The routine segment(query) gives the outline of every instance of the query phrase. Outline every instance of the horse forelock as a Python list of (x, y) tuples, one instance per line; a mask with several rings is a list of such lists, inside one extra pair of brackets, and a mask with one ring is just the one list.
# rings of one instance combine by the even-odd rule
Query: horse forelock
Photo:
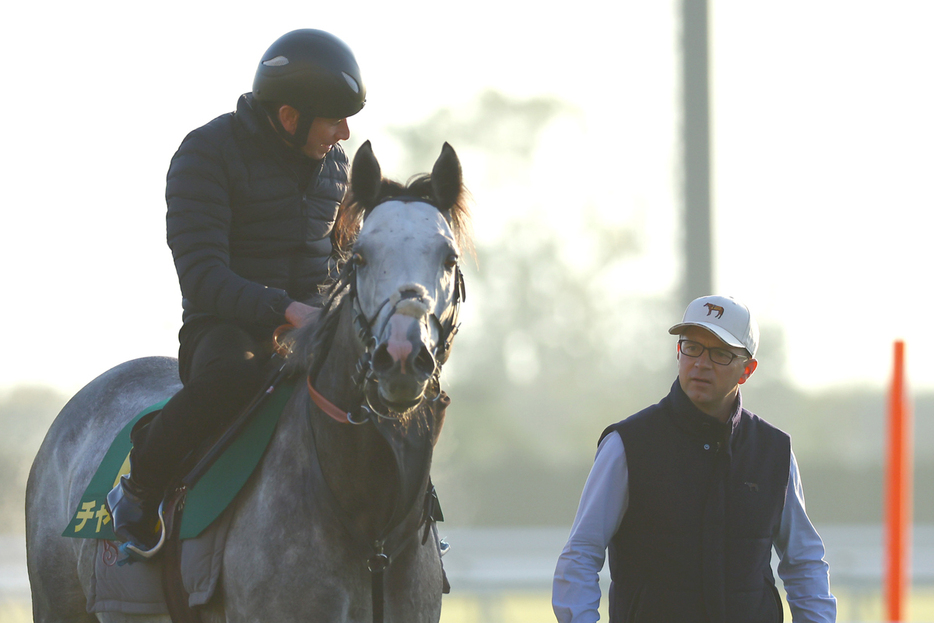
[[(332, 239), (339, 264), (342, 265), (350, 256), (364, 219), (370, 212), (378, 208), (379, 204), (396, 197), (408, 197), (422, 200), (434, 206), (434, 200), (430, 174), (421, 174), (410, 179), (406, 185), (387, 179), (382, 179), (380, 191), (374, 205), (365, 205), (355, 199), (352, 191), (348, 191), (339, 207), (332, 235)], [(447, 211), (440, 210), (450, 226), (458, 245), (461, 249), (473, 254), (474, 250), (472, 235), (471, 217), (469, 208), (470, 194), (462, 184), (456, 200)]]

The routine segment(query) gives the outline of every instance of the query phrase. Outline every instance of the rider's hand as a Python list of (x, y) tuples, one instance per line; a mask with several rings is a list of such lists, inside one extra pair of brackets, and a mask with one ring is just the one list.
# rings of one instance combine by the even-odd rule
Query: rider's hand
[(321, 313), (321, 309), (296, 301), (292, 301), (285, 311), (285, 317), (287, 321), (295, 327), (299, 327), (316, 322)]

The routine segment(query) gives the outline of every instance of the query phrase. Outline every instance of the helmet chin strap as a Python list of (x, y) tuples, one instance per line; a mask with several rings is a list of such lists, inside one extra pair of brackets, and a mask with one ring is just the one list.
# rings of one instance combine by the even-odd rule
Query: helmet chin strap
[(300, 150), (306, 144), (310, 129), (315, 117), (311, 114), (299, 111), (299, 117), (297, 127), (294, 134), (289, 133), (282, 124), (279, 118), (278, 114), (272, 114), (267, 109), (266, 113), (272, 123), (277, 134), (290, 145)]
[(291, 136), (291, 140), (289, 142), (300, 149), (304, 147), (307, 142), (311, 126), (315, 118), (314, 116), (308, 113), (300, 111), (299, 118), (295, 134)]

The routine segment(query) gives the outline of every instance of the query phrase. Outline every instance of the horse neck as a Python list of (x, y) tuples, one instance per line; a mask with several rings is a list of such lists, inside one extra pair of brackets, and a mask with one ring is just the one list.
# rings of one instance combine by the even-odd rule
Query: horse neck
[[(405, 424), (388, 421), (370, 422), (360, 425), (338, 423), (309, 403), (310, 424), (313, 429), (318, 460), (323, 478), (337, 503), (358, 534), (370, 535), (372, 539), (384, 536), (385, 531), (407, 517), (412, 520), (411, 505), (418, 506), (426, 489), (432, 452), (433, 428), (430, 416)], [(344, 305), (333, 343), (315, 383), (315, 388), (340, 409), (356, 412), (362, 397), (352, 380), (359, 354), (352, 332), (353, 328), (351, 305)]]

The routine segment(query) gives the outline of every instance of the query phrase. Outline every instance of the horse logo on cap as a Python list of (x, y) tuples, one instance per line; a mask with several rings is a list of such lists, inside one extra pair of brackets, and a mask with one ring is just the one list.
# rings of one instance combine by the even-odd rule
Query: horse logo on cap
[(711, 303), (706, 303), (704, 306), (708, 308), (707, 316), (708, 316), (715, 312), (717, 313), (716, 317), (717, 319), (721, 318), (724, 312), (724, 308), (720, 306), (715, 305)]

